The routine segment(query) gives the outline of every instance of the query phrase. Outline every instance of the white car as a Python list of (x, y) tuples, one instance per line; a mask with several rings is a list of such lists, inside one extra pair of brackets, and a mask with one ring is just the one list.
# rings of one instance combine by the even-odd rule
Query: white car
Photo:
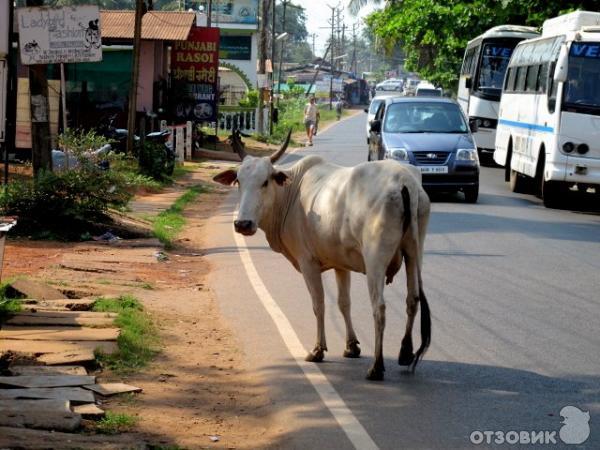
[(396, 79), (388, 79), (376, 85), (375, 90), (378, 91), (402, 91), (403, 87), (403, 83), (402, 80)]
[(417, 85), (415, 92), (415, 96), (439, 97), (441, 97), (443, 93), (442, 89), (436, 87), (430, 83), (426, 82), (422, 82)]
[(369, 108), (365, 108), (364, 110), (367, 114), (366, 129), (366, 134), (367, 144), (369, 143), (370, 127), (370, 123), (374, 118), (378, 108), (380, 104), (384, 102), (386, 98), (394, 97), (403, 95), (397, 91), (377, 91), (376, 95), (371, 101)]

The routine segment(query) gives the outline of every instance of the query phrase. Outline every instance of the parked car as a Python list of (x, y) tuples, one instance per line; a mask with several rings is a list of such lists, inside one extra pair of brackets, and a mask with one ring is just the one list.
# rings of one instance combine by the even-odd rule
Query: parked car
[(391, 159), (418, 167), (422, 174), (423, 187), (428, 191), (463, 192), (468, 203), (475, 203), (478, 197), (480, 169), (476, 146), (471, 133), (477, 130), (477, 126), (473, 121), (470, 125), (459, 105), (453, 100), (445, 98), (411, 97), (396, 97), (387, 99), (380, 103), (370, 125), (368, 161)]
[(396, 79), (388, 79), (376, 85), (375, 90), (378, 91), (400, 91), (400, 93), (403, 89), (403, 84), (402, 80)]
[(367, 144), (369, 143), (370, 123), (374, 118), (378, 108), (385, 100), (387, 98), (395, 97), (402, 95), (398, 92), (394, 91), (378, 91), (376, 95), (371, 101), (369, 108), (365, 108), (363, 111), (367, 113), (366, 128), (366, 136)]

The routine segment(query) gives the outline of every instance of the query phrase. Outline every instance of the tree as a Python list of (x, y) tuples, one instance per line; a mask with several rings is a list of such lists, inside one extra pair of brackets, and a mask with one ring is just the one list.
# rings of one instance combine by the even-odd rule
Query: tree
[(560, 0), (551, 2), (544, 0), (405, 0), (387, 3), (385, 8), (369, 15), (366, 20), (369, 30), (380, 39), (389, 52), (399, 46), (404, 49), (406, 57), (405, 67), (409, 70), (418, 72), (421, 76), (447, 89), (455, 89), (465, 47), (468, 41), (493, 26), (510, 23), (537, 26), (541, 26), (544, 20), (575, 9), (597, 9), (597, 0), (575, 1)]

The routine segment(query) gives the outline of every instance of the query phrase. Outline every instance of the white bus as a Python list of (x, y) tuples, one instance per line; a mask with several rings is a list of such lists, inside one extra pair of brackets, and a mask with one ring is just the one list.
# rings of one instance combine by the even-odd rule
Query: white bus
[(528, 192), (532, 189), (542, 197), (546, 206), (553, 207), (561, 203), (567, 190), (576, 184), (579, 190), (595, 189), (596, 199), (600, 199), (600, 13), (577, 11), (544, 22), (542, 37), (521, 42), (514, 51), (506, 76), (500, 108), (495, 147), (494, 160), (505, 168), (505, 176), (513, 192)]
[(539, 36), (535, 28), (522, 26), (502, 25), (490, 29), (481, 35), (468, 42), (463, 61), (458, 87), (458, 101), (467, 116), (478, 124), (478, 132), (473, 134), (479, 151), (491, 153), (494, 151), (495, 131), (497, 124), (498, 109), (505, 73), (512, 53), (517, 44), (521, 41)]

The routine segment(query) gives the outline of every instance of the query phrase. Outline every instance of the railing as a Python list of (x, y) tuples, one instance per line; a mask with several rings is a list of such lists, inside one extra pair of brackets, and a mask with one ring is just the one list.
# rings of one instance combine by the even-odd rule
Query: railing
[[(219, 111), (219, 117), (218, 126), (220, 130), (225, 130), (230, 132), (236, 129), (246, 133), (254, 133), (258, 131), (257, 128), (258, 108), (231, 107), (227, 106), (220, 106)], [(263, 108), (265, 129), (268, 129), (269, 108)]]

